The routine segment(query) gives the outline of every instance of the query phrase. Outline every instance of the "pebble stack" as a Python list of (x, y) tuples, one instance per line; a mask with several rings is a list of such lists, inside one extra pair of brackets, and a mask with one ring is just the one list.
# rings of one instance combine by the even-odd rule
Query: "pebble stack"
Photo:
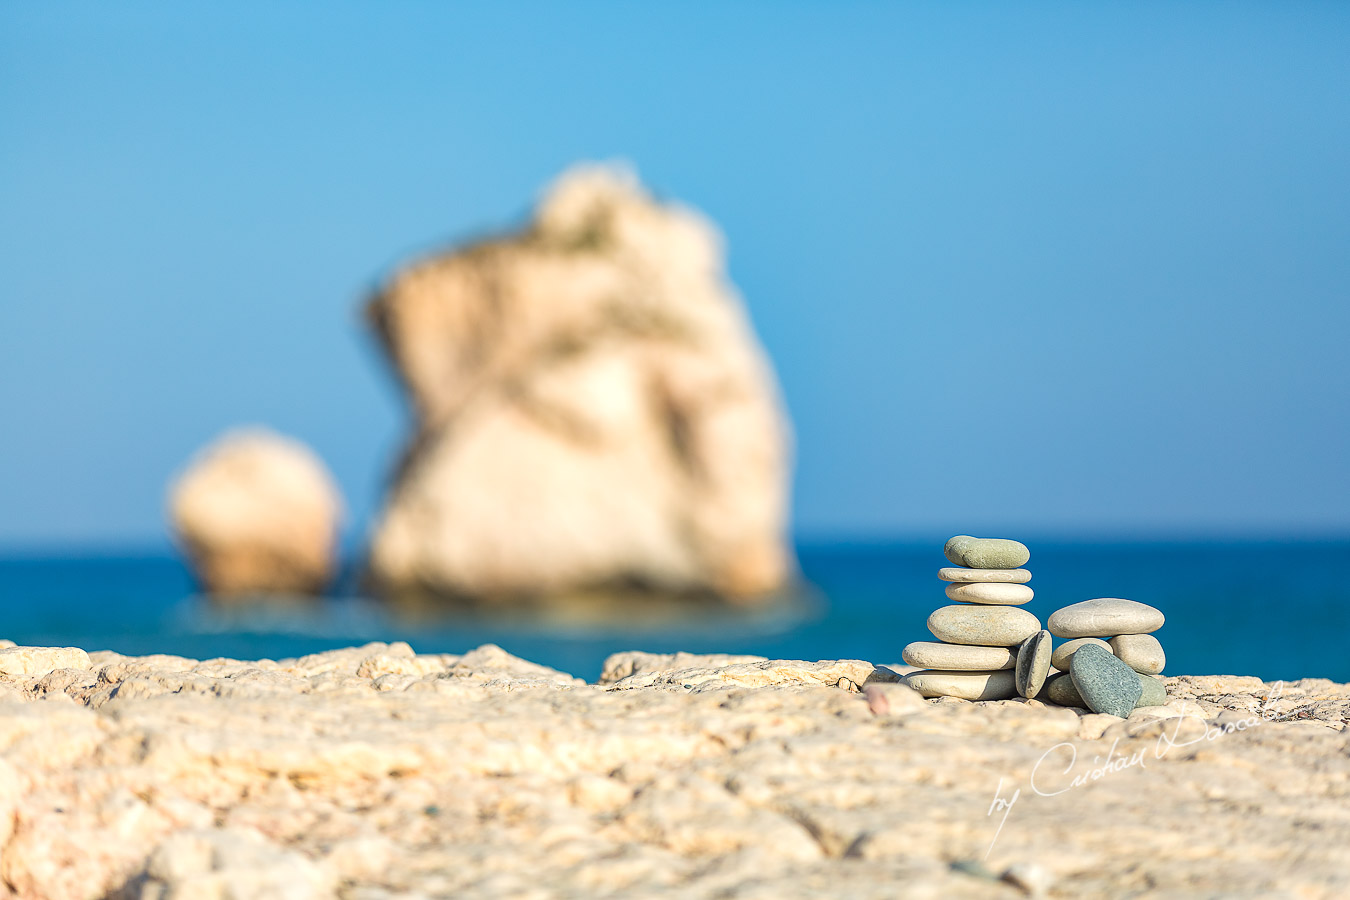
[(1162, 646), (1152, 633), (1162, 627), (1166, 618), (1158, 609), (1136, 601), (1114, 598), (1100, 598), (1073, 604), (1050, 615), (1048, 627), (1051, 634), (1068, 640), (1053, 651), (1052, 665), (1063, 672), (1052, 677), (1046, 687), (1047, 699), (1057, 703), (1088, 708), (1095, 712), (1127, 717), (1134, 708), (1161, 705), (1167, 701), (1163, 681), (1156, 677), (1164, 668), (1165, 656)]
[(1032, 574), (1022, 566), (1029, 560), (1029, 550), (1016, 540), (984, 539), (961, 535), (948, 540), (943, 551), (953, 567), (939, 569), (939, 578), (948, 583), (945, 595), (956, 604), (940, 607), (929, 616), (927, 626), (937, 640), (910, 643), (901, 654), (905, 663), (922, 668), (906, 676), (906, 683), (926, 697), (955, 697), (968, 700), (992, 700), (1035, 695), (1043, 688), (1051, 663), (1051, 635), (1042, 629), (1038, 618), (1020, 607), (1034, 598), (1033, 590), (1026, 585)]

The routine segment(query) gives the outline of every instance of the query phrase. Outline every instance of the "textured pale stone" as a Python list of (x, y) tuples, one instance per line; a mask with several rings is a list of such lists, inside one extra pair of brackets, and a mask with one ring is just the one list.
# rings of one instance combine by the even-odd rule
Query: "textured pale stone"
[(1022, 605), (1033, 599), (1034, 593), (1032, 589), (1022, 584), (1000, 583), (954, 583), (947, 586), (945, 590), (947, 598), (959, 602), (994, 605)]
[(1100, 598), (1080, 602), (1061, 609), (1052, 614), (1048, 621), (1048, 628), (1055, 636), (1063, 638), (1098, 637), (1109, 637), (1124, 634), (1150, 633), (1162, 627), (1165, 620), (1161, 611), (1145, 604), (1130, 600), (1115, 598)]
[(1113, 653), (1137, 672), (1147, 675), (1155, 675), (1162, 672), (1166, 662), (1164, 650), (1157, 638), (1150, 634), (1126, 634), (1114, 637), (1108, 642)]
[(1021, 568), (1007, 569), (973, 569), (961, 567), (945, 567), (938, 570), (938, 577), (944, 581), (962, 583), (978, 582), (1023, 584), (1031, 580), (1032, 574), (1029, 570)]
[(20, 647), (12, 646), (0, 649), (0, 674), (15, 676), (42, 676), (58, 669), (89, 669), (92, 664), (88, 655), (82, 648)]
[(951, 643), (1009, 647), (1017, 645), (1040, 629), (1040, 622), (1034, 615), (1017, 607), (960, 605), (942, 607), (934, 611), (926, 621), (930, 632), (941, 641)]
[[(846, 660), (715, 663), (716, 657), (681, 656), (682, 670), (709, 688), (689, 690), (668, 679), (612, 691), (486, 647), (463, 654), (417, 654), (404, 643), (347, 648), (293, 660), (211, 660), (91, 653), (92, 669), (3, 678), (0, 716), (0, 895), (49, 900), (80, 898), (536, 897), (941, 898), (1011, 896), (1014, 867), (1040, 864), (1053, 873), (1055, 897), (1347, 896), (1350, 686), (1315, 678), (1275, 685), (1240, 676), (1169, 677), (1168, 719), (1150, 709), (1087, 740), (1103, 720), (1035, 700), (919, 700), (903, 685), (867, 680), (884, 667)], [(996, 791), (1006, 802), (1020, 796), (1001, 833), (989, 810)], [(721, 673), (757, 664), (761, 686), (747, 686)], [(823, 683), (830, 676), (867, 681), (862, 694)], [(952, 869), (952, 860), (981, 860), (985, 876)], [(1106, 772), (1103, 767), (1139, 753), (1145, 765)], [(1223, 734), (1254, 715), (1258, 725)]]
[(902, 655), (905, 663), (919, 668), (959, 670), (999, 670), (1012, 668), (1017, 660), (1016, 652), (1009, 647), (980, 646), (923, 641), (911, 643), (904, 648)]
[(1016, 696), (1014, 673), (1009, 670), (986, 672), (923, 670), (905, 675), (904, 684), (926, 697), (945, 696), (968, 700), (1002, 700)]
[(1071, 657), (1080, 647), (1090, 644), (1098, 646), (1109, 652), (1114, 652), (1109, 643), (1099, 638), (1078, 638), (1066, 642), (1055, 648), (1052, 657), (1052, 666), (1065, 672), (1069, 670)]

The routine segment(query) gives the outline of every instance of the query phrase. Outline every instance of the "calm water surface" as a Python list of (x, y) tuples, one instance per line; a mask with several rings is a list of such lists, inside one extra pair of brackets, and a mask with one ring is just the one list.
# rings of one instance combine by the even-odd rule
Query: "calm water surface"
[[(195, 595), (192, 581), (180, 560), (165, 555), (39, 556), (0, 558), (0, 635), (24, 644), (75, 646), (133, 654), (170, 653), (197, 658), (284, 658), (372, 640), (407, 640), (419, 652), (462, 652), (489, 641), (513, 653), (594, 680), (606, 655), (619, 650), (730, 652), (803, 659), (858, 658), (880, 663), (898, 662), (904, 644), (930, 638), (924, 624), (930, 610), (947, 602), (935, 571), (946, 562), (935, 545), (806, 545), (799, 548), (803, 575), (811, 587), (797, 602), (747, 614), (670, 607), (656, 610), (523, 612), (495, 618), (398, 610), (356, 596), (300, 605), (278, 604), (265, 608), (220, 608)], [(1167, 625), (1157, 633), (1168, 654), (1168, 674), (1255, 674), (1269, 680), (1323, 677), (1350, 682), (1350, 581), (1307, 579), (1309, 563), (1329, 572), (1350, 571), (1350, 541), (1313, 543), (1167, 544), (1032, 544), (1035, 599), (1026, 607), (1043, 621), (1059, 606), (1099, 596), (1127, 597), (1157, 606), (1167, 614)]]

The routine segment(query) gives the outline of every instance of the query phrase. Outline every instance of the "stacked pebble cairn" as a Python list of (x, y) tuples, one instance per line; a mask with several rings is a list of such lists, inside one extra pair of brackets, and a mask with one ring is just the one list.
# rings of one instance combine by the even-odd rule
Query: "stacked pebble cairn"
[(957, 603), (939, 608), (930, 615), (927, 624), (937, 641), (914, 642), (903, 650), (904, 661), (923, 670), (906, 675), (906, 683), (926, 697), (954, 697), (967, 700), (990, 700), (1037, 696), (1045, 684), (1051, 664), (1051, 637), (1034, 615), (1018, 607), (1032, 600), (1035, 592), (1026, 584), (1032, 575), (1024, 566), (1031, 553), (1021, 542), (1003, 539), (982, 539), (962, 535), (948, 540), (943, 551), (953, 567), (939, 569), (939, 578), (947, 582), (946, 596)]
[[(939, 578), (947, 582), (946, 595), (957, 604), (938, 608), (928, 619), (928, 628), (938, 640), (910, 643), (903, 651), (904, 662), (921, 669), (905, 676), (905, 682), (926, 697), (952, 697), (967, 700), (1000, 700), (1020, 696), (1126, 717), (1136, 708), (1161, 705), (1168, 700), (1160, 674), (1166, 662), (1162, 646), (1152, 634), (1165, 623), (1161, 611), (1136, 601), (1111, 598), (1093, 599), (1065, 607), (1052, 614), (1045, 631), (1035, 616), (1019, 607), (1033, 599), (1026, 546), (1016, 541), (958, 536), (948, 540), (943, 552), (954, 567), (939, 569)], [(1052, 635), (1067, 641), (1052, 649)]]
[(1064, 705), (1088, 708), (1095, 712), (1127, 717), (1135, 708), (1163, 705), (1167, 700), (1164, 684), (1157, 676), (1164, 670), (1165, 656), (1162, 646), (1152, 633), (1162, 627), (1166, 618), (1158, 609), (1136, 601), (1114, 598), (1100, 598), (1077, 603), (1059, 610), (1050, 616), (1048, 623), (1051, 634), (1068, 640), (1053, 651), (1052, 666), (1061, 671), (1047, 679), (1045, 699)]

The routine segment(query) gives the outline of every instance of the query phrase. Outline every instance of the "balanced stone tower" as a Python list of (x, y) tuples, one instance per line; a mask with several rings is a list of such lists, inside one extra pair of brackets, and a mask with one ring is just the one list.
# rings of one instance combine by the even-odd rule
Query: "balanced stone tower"
[(1049, 632), (1067, 640), (1052, 652), (1052, 665), (1061, 671), (1050, 679), (1046, 688), (1048, 699), (1059, 704), (1088, 708), (1095, 712), (1127, 717), (1134, 708), (1163, 705), (1167, 699), (1164, 684), (1157, 676), (1164, 670), (1165, 656), (1162, 646), (1152, 633), (1162, 627), (1166, 618), (1160, 610), (1139, 602), (1114, 598), (1100, 598), (1073, 604), (1053, 613), (1048, 620)]
[(939, 569), (939, 578), (947, 582), (946, 596), (957, 603), (937, 609), (928, 619), (927, 626), (937, 640), (911, 643), (901, 653), (906, 663), (923, 669), (905, 676), (906, 683), (926, 697), (948, 696), (969, 700), (1008, 699), (1018, 695), (1033, 697), (1043, 688), (1050, 665), (1050, 634), (1042, 630), (1038, 618), (1020, 607), (1035, 596), (1028, 584), (1032, 574), (1022, 566), (1029, 560), (1029, 550), (1020, 542), (1003, 539), (982, 539), (961, 535), (948, 540), (943, 551), (953, 567)]

